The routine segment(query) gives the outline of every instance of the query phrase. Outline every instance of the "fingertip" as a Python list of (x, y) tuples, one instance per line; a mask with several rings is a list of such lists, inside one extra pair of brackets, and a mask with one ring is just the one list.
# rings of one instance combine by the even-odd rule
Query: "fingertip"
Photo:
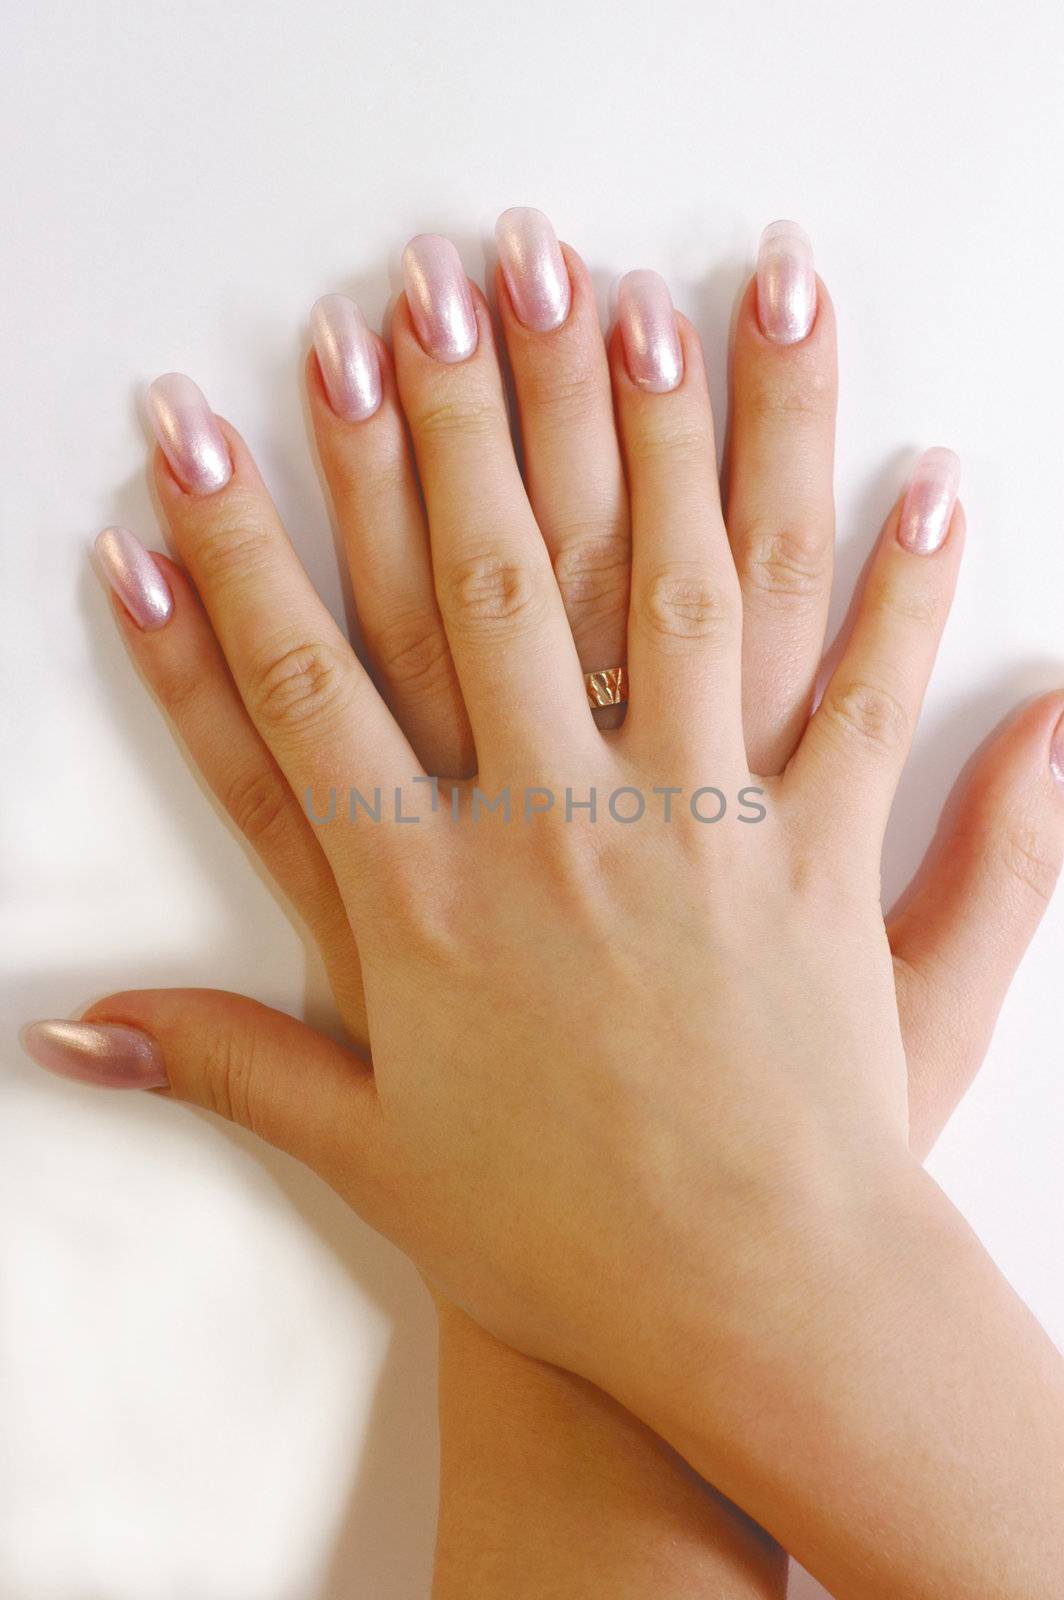
[[(63, 1019), (36, 1021), (20, 1030), (19, 1041), (27, 1055), (46, 1070), (58, 1076), (102, 1088), (133, 1089), (155, 1089), (169, 1086), (162, 1052), (156, 1040), (147, 1031), (121, 1023), (84, 1019), (74, 1022)], [(104, 1010), (105, 1002), (97, 1010)]]
[(589, 269), (583, 258), (577, 250), (564, 241), (560, 241), (559, 245), (567, 270), (572, 290), (574, 305), (578, 299), (591, 302), (595, 306), (597, 315), (597, 304), (592, 277)]
[(155, 553), (148, 550), (134, 534), (125, 528), (110, 526), (99, 532), (93, 547), (95, 558), (107, 581), (113, 602), (139, 631), (157, 632), (170, 621), (174, 611), (174, 597), (164, 568)]
[(818, 282), (814, 266), (812, 243), (806, 231), (793, 221), (781, 220), (769, 224), (763, 231), (759, 244), (755, 280), (757, 319), (765, 339), (776, 345), (789, 346), (803, 342), (809, 337), (816, 319)]
[(227, 486), (232, 474), (232, 463), (227, 452), (225, 438), (217, 417), (203, 392), (191, 377), (179, 372), (167, 372), (149, 383), (144, 399), (145, 413), (158, 444), (168, 459), (175, 480), (187, 495), (209, 497)]
[(650, 405), (663, 396), (697, 394), (701, 404), (708, 404), (708, 377), (701, 337), (695, 325), (681, 312), (673, 311), (676, 344), (674, 365), (680, 375), (670, 389), (653, 387), (634, 378), (629, 363), (629, 352), (620, 318), (613, 324), (606, 341), (606, 351), (614, 387), (619, 400), (629, 406)]
[(1028, 806), (1034, 797), (1041, 795), (1060, 809), (1064, 821), (1064, 702), (1064, 687), (1045, 692), (1016, 707), (988, 737), (972, 758), (958, 788), (952, 810), (970, 807), (972, 815), (989, 821), (1019, 805)]
[(1050, 772), (1057, 786), (1060, 797), (1064, 800), (1064, 706), (1057, 706), (1057, 716), (1051, 736), (1048, 761)]
[(223, 417), (217, 416), (215, 420), (219, 437), (223, 440), (229, 463), (229, 475), (224, 485), (208, 494), (192, 492), (186, 487), (165, 450), (157, 445), (152, 454), (151, 467), (152, 482), (169, 519), (176, 528), (189, 520), (211, 519), (216, 513), (216, 508), (225, 505), (231, 497), (250, 492), (257, 497), (265, 494), (265, 487), (251, 452), (238, 430)]
[(1064, 687), (1042, 694), (1019, 711), (1000, 742), (1004, 744), (1011, 736), (1023, 751), (1023, 758), (1038, 762), (1040, 768), (1051, 780), (1051, 793), (1055, 802), (1064, 807)]
[(482, 329), (477, 312), (473, 284), (466, 274), (459, 252), (452, 241), (441, 235), (419, 233), (406, 244), (401, 257), (405, 295), (412, 324), (420, 347), (431, 360), (446, 365), (461, 365), (475, 354)]
[(952, 450), (942, 446), (934, 446), (924, 450), (915, 464), (898, 513), (897, 538), (900, 545), (909, 552), (920, 556), (933, 555), (945, 545), (954, 529), (954, 521), (958, 500), (961, 471), (960, 457)]
[(734, 359), (738, 362), (768, 364), (769, 370), (812, 370), (819, 366), (833, 375), (837, 356), (837, 320), (834, 305), (827, 287), (820, 277), (816, 277), (816, 310), (809, 330), (802, 339), (791, 342), (775, 342), (763, 330), (759, 316), (757, 279), (755, 274), (749, 278), (739, 300), (735, 315)]
[(312, 307), (310, 321), (313, 348), (316, 352), (323, 391), (334, 415), (342, 422), (350, 424), (366, 421), (378, 410), (383, 398), (377, 344), (357, 302), (344, 295), (329, 294), (319, 298)]
[(530, 333), (541, 335), (556, 331), (566, 323), (571, 311), (572, 291), (567, 264), (551, 221), (543, 212), (531, 207), (513, 207), (503, 213), (496, 222), (495, 235), (501, 272), (507, 289), (509, 303), (519, 323)]
[(620, 329), (625, 371), (632, 385), (645, 394), (669, 394), (680, 388), (684, 377), (683, 348), (680, 339), (676, 313), (668, 284), (662, 275), (650, 269), (634, 269), (621, 278), (617, 291), (617, 323)]

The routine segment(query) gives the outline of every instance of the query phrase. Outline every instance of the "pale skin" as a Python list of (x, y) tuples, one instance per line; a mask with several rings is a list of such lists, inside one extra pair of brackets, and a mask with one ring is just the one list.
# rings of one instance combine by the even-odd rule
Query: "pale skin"
[[(781, 348), (762, 338), (749, 291), (738, 315), (726, 509), (720, 502), (700, 349), (683, 319), (684, 381), (667, 395), (631, 383), (616, 338), (605, 349), (584, 267), (567, 252), (574, 304), (563, 328), (530, 335), (497, 284), (500, 318), (520, 411), (526, 486), (512, 454), (488, 309), (478, 297), (478, 349), (454, 366), (430, 358), (399, 300), (380, 411), (350, 424), (332, 413), (313, 357), (307, 369), (312, 418), (385, 707), (301, 574), (242, 441), (226, 427), (235, 475), (218, 493), (191, 495), (157, 458), (158, 498), (189, 577), (168, 565), (176, 605), (166, 627), (145, 633), (116, 605), (127, 640), (194, 759), (319, 941), (350, 1036), (374, 1065), (239, 997), (197, 992), (116, 995), (90, 1016), (140, 1027), (161, 1045), (173, 1094), (232, 1116), (306, 1160), (419, 1262), (440, 1304), (443, 1486), (436, 1594), (782, 1594), (782, 1542), (840, 1596), (1020, 1596), (1049, 1591), (1061, 1538), (1064, 1392), (1058, 1359), (909, 1153), (923, 1153), (977, 1067), (1002, 998), (1060, 863), (1064, 800), (1048, 759), (1062, 696), (1029, 706), (980, 760), (946, 845), (902, 914), (884, 927), (877, 886), (880, 840), (955, 582), (963, 531), (959, 508), (941, 550), (904, 551), (888, 518), (853, 634), (815, 717), (808, 719), (831, 585), (834, 326), (824, 287), (809, 338)], [(468, 773), (475, 748), (481, 787), (761, 786), (770, 808), (760, 828), (536, 823), (311, 828), (297, 798), (308, 788), (407, 784), (414, 772)], [(603, 734), (585, 708), (580, 671), (628, 658), (634, 687), (625, 726)]]

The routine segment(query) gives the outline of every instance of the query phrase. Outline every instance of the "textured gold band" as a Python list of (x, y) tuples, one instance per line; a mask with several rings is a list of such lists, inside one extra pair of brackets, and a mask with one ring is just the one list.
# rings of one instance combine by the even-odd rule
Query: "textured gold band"
[(586, 674), (585, 681), (589, 705), (593, 708), (617, 705), (626, 702), (628, 698), (627, 670), (623, 665)]

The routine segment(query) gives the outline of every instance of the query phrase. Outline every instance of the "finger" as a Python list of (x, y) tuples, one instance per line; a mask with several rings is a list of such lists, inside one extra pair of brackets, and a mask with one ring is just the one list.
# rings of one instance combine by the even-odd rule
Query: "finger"
[(115, 596), (115, 617), (138, 667), (177, 730), (194, 764), (237, 827), (307, 925), (320, 949), (345, 1023), (358, 1043), (366, 1043), (365, 1013), (357, 951), (342, 899), (317, 835), (272, 755), (255, 729), (240, 698), (202, 606), (185, 574), (164, 556), (149, 552), (126, 529), (105, 529), (96, 542), (97, 555)]
[(91, 1006), (80, 1022), (48, 1021), (31, 1024), (22, 1035), (25, 1048), (40, 1065), (63, 1076), (102, 1087), (160, 1089), (240, 1125), (311, 1166), (358, 1208), (373, 1194), (378, 1112), (372, 1073), (350, 1053), (297, 1020), (243, 996), (213, 990), (165, 989), (117, 993)]
[[(420, 770), (414, 755), (298, 561), (245, 445), (235, 431), (215, 418), (192, 381), (169, 374), (149, 390), (149, 413), (161, 445), (155, 461), (155, 484), (176, 545), (193, 578), (248, 712), (298, 797), (408, 783)], [(335, 867), (347, 869), (366, 858), (368, 839), (380, 844), (392, 829), (323, 829), (322, 843)], [(217, 482), (223, 457), (230, 477)]]
[(721, 515), (709, 396), (699, 340), (690, 324), (675, 314), (666, 284), (656, 273), (640, 271), (623, 278), (618, 295), (618, 325), (611, 340), (610, 355), (618, 422), (627, 473), (632, 525), (632, 591), (628, 625), (630, 704), (622, 737), (639, 759), (677, 764), (711, 759), (720, 775), (743, 764), (740, 701), (740, 595)]
[(385, 699), (427, 771), (443, 776), (467, 772), (472, 764), (472, 737), (434, 590), (427, 526), (387, 347), (370, 333), (355, 303), (337, 294), (318, 301), (312, 313), (314, 348), (307, 360), (306, 385), (319, 454), (345, 549), (361, 631), (371, 666)]
[(933, 448), (920, 458), (905, 498), (890, 517), (873, 560), (850, 639), (785, 775), (785, 788), (798, 796), (813, 836), (843, 833), (873, 842), (876, 870), (885, 826), (953, 596), (963, 545), (963, 514), (956, 501), (960, 465), (951, 451)]
[(741, 302), (735, 338), (728, 451), (726, 520), (743, 598), (743, 714), (749, 760), (755, 773), (778, 774), (794, 751), (808, 718), (823, 647), (831, 590), (834, 532), (833, 473), (837, 387), (835, 318), (827, 292), (815, 277), (809, 240), (794, 223), (774, 223), (762, 236), (757, 273)]
[(931, 854), (902, 910), (887, 923), (895, 959), (898, 999), (910, 1075), (910, 1115), (913, 1143), (922, 1153), (930, 1147), (979, 1068), (1014, 973), (1046, 909), (1064, 860), (1064, 703), (1059, 693), (1044, 697), (1025, 709), (984, 751), (965, 786), (945, 841)]
[[(524, 478), (532, 508), (550, 555), (583, 670), (592, 672), (625, 664), (630, 548), (626, 491), (613, 411), (609, 369), (591, 279), (579, 255), (558, 243), (548, 218), (527, 207), (505, 211), (495, 228), (499, 254), (497, 298), (518, 407), (524, 462)], [(596, 717), (600, 727), (618, 725), (617, 707), (604, 707)]]
[(446, 240), (420, 235), (404, 252), (406, 292), (397, 305), (393, 326), (393, 344), (400, 397), (411, 433), (428, 512), (436, 592), (473, 730), (481, 773), (493, 764), (542, 768), (559, 748), (571, 748), (594, 733), (578, 659), (549, 559), (522, 483), (512, 445), (503, 390), (486, 303), (467, 281), (455, 248)]

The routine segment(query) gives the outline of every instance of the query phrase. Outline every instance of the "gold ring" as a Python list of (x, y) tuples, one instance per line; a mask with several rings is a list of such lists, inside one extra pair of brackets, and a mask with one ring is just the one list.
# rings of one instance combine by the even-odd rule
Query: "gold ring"
[(627, 671), (623, 665), (611, 668), (599, 670), (585, 675), (585, 682), (589, 706), (594, 708), (618, 705), (627, 701), (628, 697)]

